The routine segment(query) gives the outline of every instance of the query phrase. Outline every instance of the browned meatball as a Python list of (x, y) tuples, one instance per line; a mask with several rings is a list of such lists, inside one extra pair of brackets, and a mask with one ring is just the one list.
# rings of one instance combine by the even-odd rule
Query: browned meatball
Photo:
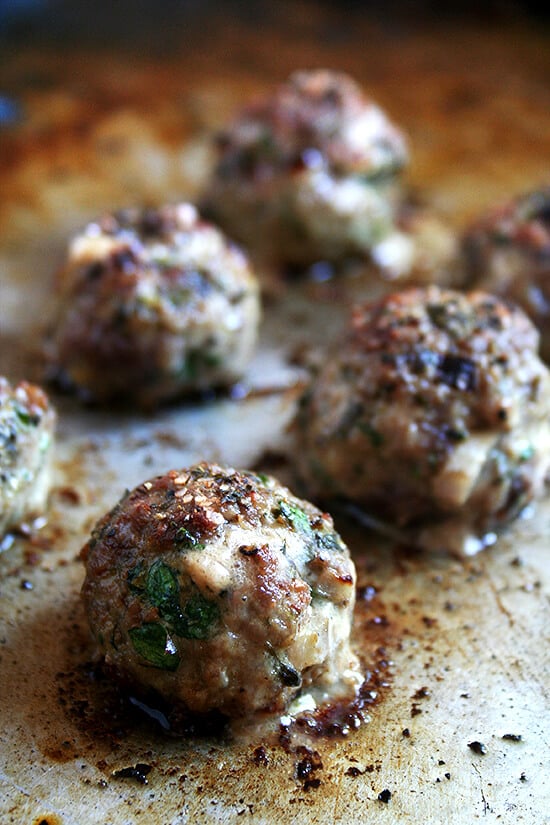
[(39, 514), (45, 507), (50, 485), (52, 451), (55, 422), (55, 414), (45, 394), (40, 388), (25, 381), (13, 386), (4, 378), (0, 376), (0, 535), (25, 519)]
[(215, 227), (201, 220), (192, 204), (180, 204), (157, 209), (127, 210), (92, 223), (71, 243), (67, 265), (59, 278), (60, 307), (53, 337), (53, 359), (58, 375), (92, 399), (102, 401), (115, 399), (148, 406), (188, 393), (231, 384), (241, 377), (251, 356), (256, 340), (259, 315), (258, 284), (242, 252), (230, 243)]
[(245, 109), (219, 138), (219, 161), (205, 196), (208, 211), (231, 234), (261, 255), (278, 263), (303, 265), (322, 259), (337, 261), (353, 255), (364, 255), (392, 230), (395, 202), (399, 193), (399, 172), (408, 160), (404, 137), (374, 102), (364, 95), (355, 82), (345, 74), (326, 70), (297, 71), (270, 95)]
[(494, 293), (508, 297), (521, 306), (537, 326), (541, 335), (541, 355), (546, 361), (550, 361), (550, 185), (528, 193), (493, 209), (474, 223), (464, 234), (463, 245), (469, 282)]
[[(387, 284), (387, 291), (392, 291), (405, 286), (417, 286), (436, 283), (441, 286), (460, 286), (464, 280), (463, 268), (460, 264), (459, 242), (456, 231), (430, 208), (413, 205), (404, 201), (396, 213), (394, 229), (373, 246), (370, 253), (370, 261), (375, 267), (377, 272)], [(365, 278), (366, 287), (372, 288), (372, 278)]]
[[(411, 289), (355, 308), (347, 337), (331, 352), (303, 398), (295, 426), (299, 440), (296, 451), (297, 467), (311, 494), (318, 497), (343, 496), (360, 504), (373, 514), (400, 526), (415, 526), (440, 521), (479, 536), (514, 518), (529, 501), (541, 493), (550, 462), (550, 374), (537, 355), (538, 334), (523, 312), (484, 292), (461, 293), (432, 287), (424, 289)], [(451, 531), (443, 533), (449, 545)]]
[(83, 594), (91, 628), (106, 661), (123, 678), (143, 690), (152, 689), (166, 699), (197, 712), (217, 711), (238, 717), (262, 710), (284, 710), (299, 691), (318, 687), (322, 693), (354, 693), (358, 683), (357, 662), (348, 645), (354, 601), (355, 571), (347, 550), (328, 515), (296, 497), (270, 477), (216, 465), (200, 464), (147, 481), (129, 493), (97, 524), (83, 552), (87, 570)]

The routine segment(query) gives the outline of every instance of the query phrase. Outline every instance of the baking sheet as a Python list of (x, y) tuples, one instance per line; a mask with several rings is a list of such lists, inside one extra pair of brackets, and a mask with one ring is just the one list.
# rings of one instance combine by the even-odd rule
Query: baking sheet
[[(84, 572), (77, 555), (94, 521), (128, 488), (154, 474), (200, 459), (215, 459), (239, 466), (264, 465), (287, 481), (290, 470), (282, 458), (302, 372), (295, 355), (337, 333), (358, 290), (357, 282), (301, 283), (270, 299), (265, 307), (260, 346), (241, 397), (173, 406), (150, 416), (83, 410), (75, 400), (51, 393), (59, 412), (56, 476), (47, 525), (0, 552), (0, 810), (2, 822), (90, 823), (284, 822), (406, 823), (547, 822), (550, 805), (547, 719), (549, 678), (548, 625), (550, 502), (545, 501), (490, 548), (470, 560), (442, 554), (405, 554), (337, 514), (337, 525), (350, 545), (359, 571), (360, 597), (356, 620), (356, 641), (368, 662), (389, 662), (380, 678), (389, 683), (370, 710), (370, 721), (344, 738), (310, 740), (321, 762), (305, 780), (299, 754), (271, 744), (258, 753), (262, 741), (171, 737), (120, 702), (95, 672), (78, 595)], [(21, 119), (0, 131), (0, 370), (10, 377), (40, 377), (39, 338), (51, 304), (51, 282), (69, 234), (101, 210), (144, 201), (154, 203), (197, 194), (210, 157), (205, 138), (241, 101), (300, 66), (325, 65), (350, 71), (410, 134), (413, 160), (409, 178), (424, 200), (457, 225), (495, 199), (547, 180), (550, 151), (550, 41), (544, 31), (509, 23), (461, 26), (450, 20), (434, 28), (377, 21), (349, 9), (345, 18), (314, 4), (281, 5), (278, 18), (266, 16), (261, 38), (251, 23), (238, 18), (209, 20), (209, 45), (192, 43), (182, 27), (180, 48), (166, 57), (98, 47), (54, 49), (41, 44), (4, 50), (0, 84), (21, 106)], [(150, 767), (145, 784), (115, 772), (142, 764)], [(474, 740), (486, 745), (485, 755), (467, 746)], [(392, 793), (387, 803), (377, 797), (386, 789)]]

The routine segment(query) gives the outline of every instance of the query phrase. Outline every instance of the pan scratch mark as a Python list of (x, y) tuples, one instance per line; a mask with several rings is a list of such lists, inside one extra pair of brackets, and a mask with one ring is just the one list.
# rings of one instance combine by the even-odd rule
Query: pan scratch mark
[(43, 808), (51, 814), (56, 814), (65, 825), (78, 825), (77, 821), (72, 818), (69, 818), (66, 812), (57, 808), (57, 806), (52, 806), (50, 802), (18, 785), (12, 778), (0, 771), (0, 782), (15, 790), (28, 799), (30, 803)]
[(4, 773), (0, 771), (0, 782), (4, 782), (3, 783), (27, 797), (30, 797), (30, 793), (23, 787), (17, 784), (11, 777)]
[(343, 776), (340, 772), (339, 774), (335, 790), (335, 795), (334, 804), (331, 821), (334, 823), (335, 822), (338, 814), (340, 794)]
[(510, 627), (514, 627), (515, 623), (515, 619), (511, 612), (507, 608), (501, 599), (500, 594), (487, 568), (483, 565), (489, 586), (499, 610), (507, 619)]
[(492, 812), (492, 809), (486, 799), (484, 792), (483, 786), (482, 775), (477, 765), (471, 763), (480, 780), (480, 789), (481, 797), (483, 805), (483, 812), (486, 816), (488, 812)]

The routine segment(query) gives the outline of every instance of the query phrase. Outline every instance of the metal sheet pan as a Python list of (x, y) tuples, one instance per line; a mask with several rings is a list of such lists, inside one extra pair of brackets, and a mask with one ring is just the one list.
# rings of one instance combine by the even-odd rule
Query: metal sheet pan
[[(346, 737), (310, 741), (321, 762), (310, 785), (300, 776), (298, 755), (272, 745), (258, 758), (259, 741), (170, 737), (145, 718), (126, 713), (89, 665), (91, 653), (78, 595), (84, 572), (77, 556), (93, 522), (127, 488), (158, 472), (204, 458), (245, 466), (266, 462), (287, 481), (288, 467), (276, 459), (284, 449), (302, 370), (292, 364), (296, 351), (336, 335), (357, 292), (356, 284), (300, 282), (266, 302), (260, 347), (251, 369), (246, 397), (174, 406), (147, 417), (82, 409), (75, 400), (53, 395), (59, 414), (56, 480), (46, 527), (29, 537), (21, 536), (0, 554), (0, 807), (2, 822), (85, 823), (184, 822), (327, 823), (485, 821), (540, 823), (548, 820), (548, 623), (550, 503), (542, 502), (531, 517), (516, 524), (493, 546), (469, 561), (442, 554), (404, 554), (339, 516), (337, 521), (355, 556), (361, 584), (355, 639), (367, 659), (390, 661), (385, 677), (391, 684), (370, 711), (370, 722)], [(317, 4), (280, 5), (280, 16), (265, 15), (261, 34), (245, 19), (211, 19), (202, 42), (193, 43), (182, 26), (178, 49), (167, 55), (69, 43), (61, 50), (41, 43), (4, 49), (0, 88), (17, 103), (21, 117), (0, 131), (0, 368), (9, 377), (40, 377), (39, 338), (51, 304), (52, 274), (62, 257), (66, 237), (89, 217), (116, 206), (195, 196), (208, 162), (207, 135), (239, 102), (300, 66), (326, 65), (350, 71), (410, 134), (413, 158), (410, 181), (425, 200), (456, 224), (495, 199), (537, 184), (547, 174), (550, 149), (549, 37), (518, 22), (461, 26), (451, 19), (432, 26), (376, 19), (349, 8), (345, 16)], [(141, 764), (150, 766), (146, 785), (115, 772)], [(476, 753), (467, 743), (484, 742), (486, 754)], [(387, 803), (378, 798), (384, 789), (392, 793)]]

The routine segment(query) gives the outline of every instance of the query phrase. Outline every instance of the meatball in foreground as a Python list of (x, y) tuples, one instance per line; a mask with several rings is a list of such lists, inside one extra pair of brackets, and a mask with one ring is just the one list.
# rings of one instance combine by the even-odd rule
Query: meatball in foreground
[(342, 496), (363, 506), (369, 513), (402, 528), (444, 521), (447, 529), (442, 534), (450, 547), (453, 523), (459, 533), (480, 536), (513, 519), (527, 503), (541, 493), (550, 462), (550, 374), (537, 355), (538, 333), (523, 312), (483, 292), (464, 294), (432, 287), (424, 289), (411, 289), (355, 308), (347, 338), (328, 357), (303, 398), (297, 419), (297, 468), (311, 495), (320, 499)]
[(13, 386), (4, 378), (0, 376), (0, 535), (28, 518), (38, 515), (45, 509), (50, 483), (52, 450), (55, 422), (55, 414), (45, 394), (40, 388), (25, 381)]
[(218, 139), (219, 158), (205, 200), (206, 209), (231, 235), (265, 258), (280, 264), (305, 265), (323, 259), (334, 261), (366, 253), (391, 230), (399, 186), (399, 174), (407, 159), (405, 139), (377, 105), (365, 95), (354, 81), (345, 74), (324, 70), (296, 71), (269, 96), (246, 108)]
[(123, 680), (144, 691), (153, 690), (167, 700), (199, 713), (216, 710), (228, 715), (243, 716), (262, 710), (284, 710), (301, 689), (315, 688), (338, 694), (354, 693), (358, 683), (357, 661), (349, 646), (355, 583), (354, 565), (329, 516), (296, 497), (270, 477), (208, 464), (201, 464), (146, 481), (123, 498), (97, 525), (83, 551), (87, 574), (82, 591), (92, 632), (107, 662)]
[[(459, 243), (455, 230), (429, 208), (411, 205), (404, 202), (396, 215), (395, 229), (387, 235), (371, 249), (370, 260), (379, 275), (387, 283), (388, 291), (393, 291), (406, 286), (423, 286), (431, 284), (456, 288), (462, 284), (464, 277), (460, 262)], [(373, 281), (367, 277), (364, 281), (368, 287)]]
[(231, 384), (243, 375), (255, 345), (259, 315), (258, 285), (242, 252), (228, 242), (216, 228), (200, 219), (193, 205), (182, 204), (154, 209), (122, 211), (91, 224), (71, 243), (68, 262), (59, 281), (61, 305), (53, 338), (53, 359), (59, 377), (78, 389), (84, 396), (97, 401), (119, 400), (151, 406), (179, 396)]
[(463, 239), (463, 247), (469, 283), (511, 299), (521, 306), (537, 326), (541, 335), (541, 354), (545, 361), (550, 361), (550, 186), (533, 191), (494, 209), (474, 223), (466, 232)]

